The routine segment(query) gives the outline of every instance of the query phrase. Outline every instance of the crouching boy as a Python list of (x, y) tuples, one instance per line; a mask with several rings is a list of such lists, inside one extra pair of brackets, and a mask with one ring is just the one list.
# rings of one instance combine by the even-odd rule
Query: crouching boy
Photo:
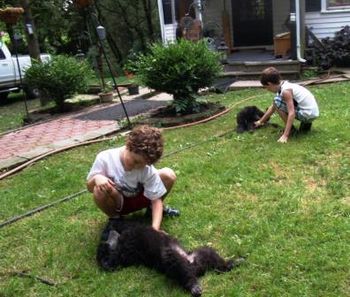
[(319, 108), (314, 96), (309, 90), (304, 87), (297, 84), (286, 81), (281, 81), (281, 76), (277, 69), (273, 67), (269, 67), (262, 72), (260, 81), (264, 88), (271, 92), (276, 93), (273, 104), (270, 106), (261, 119), (255, 122), (255, 126), (262, 126), (276, 110), (286, 126), (285, 127), (282, 135), (277, 142), (286, 143), (294, 128), (293, 123), (295, 119), (299, 120), (300, 122), (299, 132), (306, 132), (310, 131), (312, 125), (312, 121), (319, 116)]
[(99, 153), (87, 177), (87, 188), (93, 195), (94, 200), (97, 206), (110, 218), (115, 218), (144, 208), (148, 208), (152, 215), (152, 227), (159, 232), (163, 216), (163, 213), (173, 215), (179, 215), (177, 210), (163, 207), (163, 200), (174, 184), (177, 177), (171, 168), (164, 168), (157, 170), (153, 165), (161, 158), (163, 151), (163, 139), (159, 129), (147, 126), (140, 126), (133, 129), (128, 136), (126, 141), (126, 145), (121, 147), (106, 150)]

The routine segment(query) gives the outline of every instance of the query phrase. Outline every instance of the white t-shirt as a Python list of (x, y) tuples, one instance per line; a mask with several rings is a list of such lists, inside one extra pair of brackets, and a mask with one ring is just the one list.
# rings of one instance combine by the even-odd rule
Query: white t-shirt
[(157, 199), (163, 196), (167, 191), (160, 177), (156, 168), (152, 165), (147, 165), (141, 169), (136, 169), (129, 171), (125, 171), (121, 161), (121, 152), (125, 147), (104, 150), (98, 154), (90, 171), (87, 177), (88, 180), (98, 173), (109, 178), (117, 185), (116, 188), (122, 193), (124, 197), (134, 197), (143, 192), (144, 196), (151, 200)]
[(287, 81), (285, 81), (281, 84), (281, 88), (280, 92), (282, 95), (285, 90), (291, 89), (292, 91), (293, 99), (297, 102), (298, 106), (298, 107), (303, 114), (305, 116), (309, 118), (315, 118), (319, 116), (319, 109), (317, 103), (313, 94), (307, 89), (306, 88), (295, 83), (291, 83)]

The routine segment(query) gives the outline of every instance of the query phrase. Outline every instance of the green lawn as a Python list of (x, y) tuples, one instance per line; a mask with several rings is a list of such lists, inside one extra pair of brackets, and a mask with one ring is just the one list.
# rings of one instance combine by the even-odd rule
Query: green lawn
[[(171, 166), (177, 173), (178, 181), (167, 201), (181, 210), (181, 217), (173, 219), (167, 218), (163, 221), (163, 229), (180, 239), (187, 248), (191, 249), (199, 245), (211, 245), (226, 257), (247, 256), (247, 261), (242, 266), (226, 274), (209, 273), (201, 279), (205, 296), (335, 296), (350, 296), (350, 136), (349, 82), (311, 87), (320, 105), (321, 117), (315, 121), (311, 134), (293, 138), (286, 144), (278, 144), (279, 128), (267, 127), (252, 133), (239, 134), (234, 133), (236, 112), (245, 105), (256, 105), (264, 110), (270, 103), (274, 94), (261, 90), (249, 90), (209, 96), (208, 100), (219, 101), (233, 108), (231, 112), (211, 122), (187, 128), (164, 131), (166, 143), (165, 154), (179, 151), (162, 159), (158, 167)], [(0, 296), (162, 296), (189, 296), (184, 291), (161, 275), (144, 267), (127, 268), (113, 273), (102, 272), (96, 266), (95, 255), (100, 233), (107, 219), (95, 206), (88, 193), (0, 229)], [(16, 175), (0, 181), (0, 221), (84, 189), (85, 177), (98, 151), (115, 146), (124, 139), (118, 139), (64, 152), (39, 162)], [(57, 282), (56, 286), (48, 286), (35, 279), (13, 276), (11, 272), (24, 270), (33, 275)], [(270, 121), (282, 124), (276, 116)], [(243, 103), (235, 104), (248, 97), (253, 97)], [(230, 132), (221, 137), (214, 137), (225, 132)], [(200, 143), (190, 149), (181, 149)]]
[[(23, 93), (11, 93), (6, 101), (7, 102), (0, 102), (0, 133), (4, 132), (21, 127), (23, 123), (23, 119), (26, 115), (26, 110)], [(40, 107), (40, 99), (34, 99), (32, 100), (27, 100), (27, 107), (29, 111)]]
[[(26, 99), (27, 109), (26, 109), (23, 92), (17, 93), (10, 93), (8, 99), (5, 101), (0, 101), (0, 133), (4, 133), (4, 132), (19, 128), (23, 126), (23, 120), (26, 116), (28, 111), (29, 113), (34, 110), (40, 109), (44, 110), (45, 109), (51, 108), (54, 106), (54, 102), (49, 102), (46, 106), (42, 107), (39, 99)], [(116, 78), (116, 84), (124, 84), (129, 82), (127, 78), (123, 76)], [(76, 103), (78, 105), (83, 105), (96, 104), (92, 100), (90, 103), (81, 101)], [(100, 84), (98, 79), (94, 79), (89, 83), (92, 85), (98, 85)], [(109, 81), (113, 83), (112, 79), (106, 76), (105, 81)], [(84, 95), (80, 95), (80, 97), (84, 97)]]

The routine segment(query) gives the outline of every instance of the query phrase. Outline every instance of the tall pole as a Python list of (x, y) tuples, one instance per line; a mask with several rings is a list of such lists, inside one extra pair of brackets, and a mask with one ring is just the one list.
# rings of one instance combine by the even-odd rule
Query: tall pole
[(91, 17), (93, 27), (97, 28), (96, 29), (95, 33), (96, 33), (100, 46), (100, 48), (107, 64), (108, 68), (109, 71), (113, 81), (114, 88), (117, 92), (118, 96), (127, 119), (128, 125), (128, 127), (131, 127), (131, 122), (129, 118), (128, 113), (121, 95), (112, 70), (110, 62), (106, 54), (105, 49), (103, 44), (103, 40), (106, 38), (106, 34), (105, 29), (104, 27), (98, 24), (99, 23), (96, 16), (94, 17), (92, 12), (91, 11), (88, 6), (88, 12)]
[(125, 105), (123, 101), (117, 84), (111, 67), (110, 62), (107, 56), (103, 45), (103, 41), (105, 38), (105, 31), (104, 27), (100, 25), (96, 27), (96, 32), (98, 36), (99, 41), (102, 52), (105, 59), (110, 73), (113, 81), (114, 87), (117, 92), (118, 96), (120, 100), (125, 114), (127, 119), (128, 125), (130, 127), (131, 127), (131, 123), (126, 109)]
[[(22, 39), (20, 34), (16, 32), (14, 35), (14, 47), (16, 59), (17, 64), (17, 68), (19, 76), (21, 89), (23, 90), (23, 82), (22, 78), (21, 69), (18, 57), (18, 40)], [(26, 92), (22, 92), (24, 93), (24, 102), (26, 114), (27, 118), (29, 119), (28, 105), (27, 104)]]

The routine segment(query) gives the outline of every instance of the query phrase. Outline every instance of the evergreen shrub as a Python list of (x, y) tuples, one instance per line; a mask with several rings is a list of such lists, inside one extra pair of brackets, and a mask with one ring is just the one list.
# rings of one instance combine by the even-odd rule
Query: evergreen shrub
[(25, 71), (25, 84), (35, 88), (39, 89), (40, 93), (55, 101), (57, 107), (61, 110), (63, 109), (64, 101), (77, 92), (82, 92), (87, 90), (89, 80), (93, 77), (93, 72), (87, 62), (83, 61), (79, 61), (72, 57), (62, 55), (52, 56), (52, 59), (48, 62), (43, 63), (35, 62)]
[(182, 39), (175, 43), (166, 45), (159, 43), (151, 45), (147, 54), (139, 56), (139, 58), (136, 62), (137, 76), (142, 84), (157, 91), (165, 92), (173, 95), (174, 100), (173, 104), (178, 114), (187, 114), (199, 111), (199, 104), (196, 100), (196, 96), (199, 89), (210, 86), (219, 73), (222, 69), (218, 54), (209, 50), (205, 41), (194, 42)]

